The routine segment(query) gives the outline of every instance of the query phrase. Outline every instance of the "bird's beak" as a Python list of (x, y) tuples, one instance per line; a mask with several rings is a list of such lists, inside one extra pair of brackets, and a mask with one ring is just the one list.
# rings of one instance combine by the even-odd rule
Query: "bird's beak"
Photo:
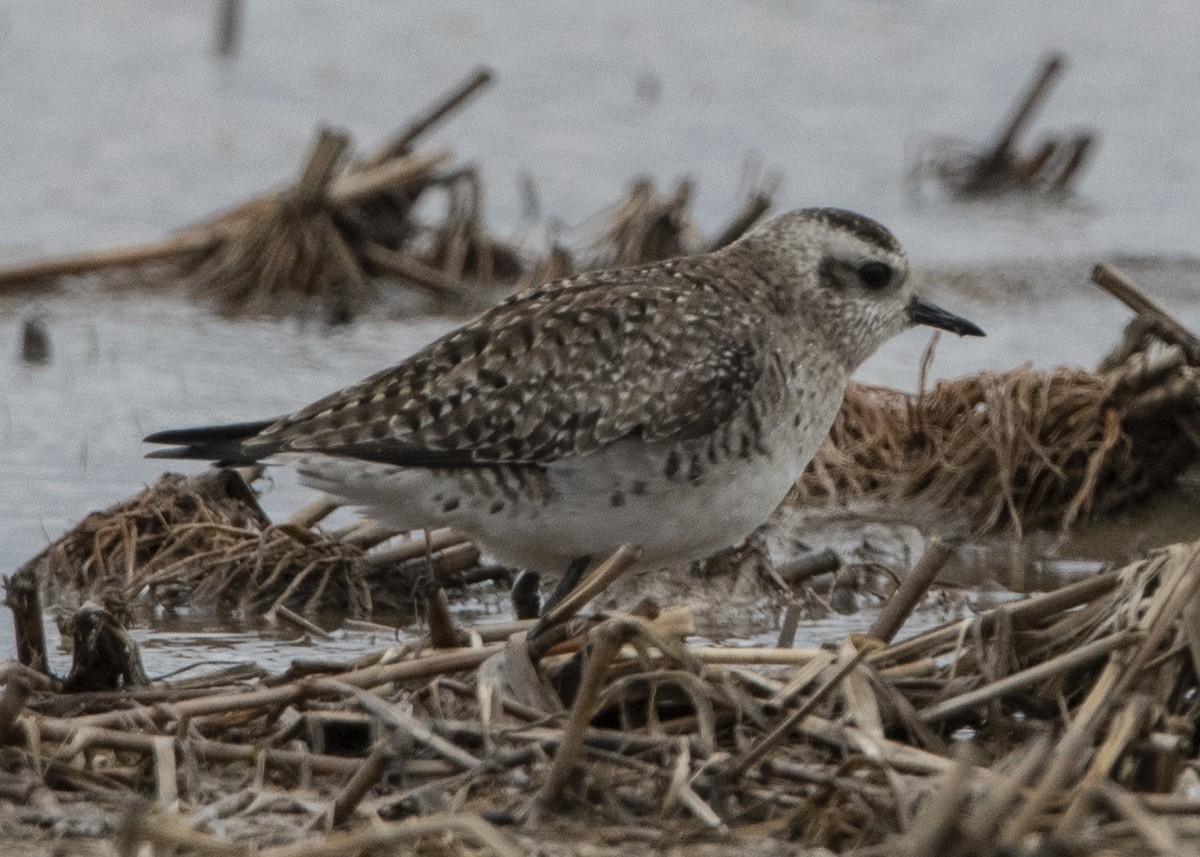
[(955, 333), (959, 335), (985, 336), (984, 331), (971, 322), (937, 306), (914, 297), (907, 306), (907, 310), (910, 320), (915, 324), (923, 324)]

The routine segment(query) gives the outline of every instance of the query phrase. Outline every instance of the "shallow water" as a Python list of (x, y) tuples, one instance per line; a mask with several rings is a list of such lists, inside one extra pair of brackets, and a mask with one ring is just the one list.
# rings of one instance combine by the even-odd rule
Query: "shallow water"
[[(0, 8), (0, 92), (14, 121), (0, 123), (0, 261), (151, 239), (293, 177), (319, 121), (346, 126), (364, 149), (381, 141), (480, 62), (495, 68), (499, 82), (429, 139), (482, 166), (490, 218), (501, 234), (524, 234), (535, 246), (565, 223), (563, 238), (578, 245), (590, 235), (588, 217), (618, 197), (635, 173), (652, 175), (664, 186), (687, 174), (697, 178), (696, 218), (711, 231), (737, 206), (747, 154), (784, 178), (776, 208), (830, 203), (868, 212), (893, 227), (930, 281), (930, 295), (988, 329), (986, 340), (943, 340), (934, 374), (1010, 368), (1020, 362), (1092, 364), (1114, 341), (1129, 312), (1085, 283), (1091, 262), (1113, 253), (1194, 257), (1200, 210), (1186, 189), (1200, 185), (1200, 51), (1200, 10), (1181, 0), (1131, 6), (1107, 0), (1081, 13), (1075, 4), (910, 2), (692, 4), (683, 16), (676, 4), (361, 4), (257, 2), (247, 4), (241, 56), (229, 63), (211, 56), (211, 4), (144, 2), (47, 4), (24, 0)], [(61, 293), (0, 299), (0, 571), (11, 571), (87, 512), (123, 499), (157, 477), (162, 466), (143, 459), (142, 435), (169, 426), (262, 417), (285, 412), (407, 355), (454, 324), (448, 320), (368, 321), (331, 333), (290, 322), (224, 322), (174, 297), (102, 293), (81, 283)], [(915, 147), (939, 133), (985, 140), (1049, 48), (1064, 49), (1074, 61), (1045, 108), (1036, 130), (1094, 126), (1102, 141), (1073, 201), (1048, 206), (1017, 202), (967, 206), (911, 192), (903, 177)], [(1143, 281), (1187, 323), (1200, 328), (1200, 271), (1186, 258), (1142, 269)], [(864, 368), (862, 378), (912, 389), (925, 336), (914, 332), (898, 338)], [(237, 644), (238, 636), (216, 638), (163, 628), (146, 636), (151, 673), (165, 672), (173, 651)], [(33, 313), (46, 319), (55, 355), (48, 366), (29, 367), (16, 360), (21, 320)], [(294, 511), (307, 494), (282, 473), (264, 501), (271, 513)], [(1011, 259), (1034, 260), (996, 277), (951, 277), (948, 267)], [(519, 177), (529, 171), (535, 180), (544, 218), (523, 224)], [(245, 656), (271, 658), (292, 648), (270, 637)], [(1195, 505), (1183, 504), (1172, 533), (1189, 532)], [(0, 614), (0, 652), (12, 650), (7, 616)]]
[[(689, 174), (698, 180), (697, 216), (710, 229), (734, 208), (748, 154), (783, 177), (779, 208), (828, 203), (861, 210), (888, 222), (920, 261), (1067, 255), (1118, 250), (1162, 252), (1194, 251), (1200, 210), (1187, 190), (1200, 179), (1200, 51), (1200, 7), (1184, 0), (1145, 3), (942, 0), (852, 0), (844, 3), (716, 2), (616, 2), (597, 5), (534, 0), (497, 4), (455, 2), (339, 4), (330, 0), (256, 0), (245, 5), (242, 49), (236, 61), (220, 62), (210, 53), (214, 4), (131, 0), (86, 5), (10, 0), (0, 8), (0, 89), (10, 120), (0, 125), (0, 151), (4, 158), (0, 243), (10, 255), (103, 246), (152, 238), (295, 176), (318, 122), (345, 126), (363, 149), (377, 145), (479, 63), (496, 69), (498, 83), (430, 137), (482, 167), (489, 210), (503, 231), (515, 227), (523, 208), (518, 176), (533, 174), (544, 212), (572, 226), (614, 200), (636, 172), (668, 183)], [(1072, 62), (1031, 130), (1030, 149), (1039, 134), (1093, 127), (1102, 138), (1077, 202), (1053, 207), (1019, 205), (973, 207), (914, 201), (903, 179), (916, 148), (937, 134), (986, 141), (1049, 49), (1063, 50)]]

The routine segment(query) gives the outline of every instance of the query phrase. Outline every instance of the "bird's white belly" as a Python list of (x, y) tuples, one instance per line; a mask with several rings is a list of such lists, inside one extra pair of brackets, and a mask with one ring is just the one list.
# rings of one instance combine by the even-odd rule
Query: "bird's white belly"
[(557, 461), (521, 477), (503, 469), (453, 470), (404, 469), (320, 455), (280, 456), (298, 468), (305, 482), (355, 505), (377, 520), (405, 529), (452, 525), (475, 539), (500, 561), (550, 574), (560, 573), (578, 556), (605, 557), (626, 541), (643, 547), (642, 565), (684, 562), (708, 556), (738, 541), (766, 521), (789, 491), (829, 428), (823, 413), (801, 430), (783, 432), (761, 453), (702, 462), (701, 475), (694, 479), (683, 469), (670, 478), (663, 473), (669, 445), (624, 440), (590, 455)]

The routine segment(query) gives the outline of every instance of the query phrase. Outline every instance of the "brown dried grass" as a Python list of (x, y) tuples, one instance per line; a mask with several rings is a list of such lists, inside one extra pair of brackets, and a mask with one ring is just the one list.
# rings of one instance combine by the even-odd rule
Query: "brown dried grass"
[(136, 496), (109, 509), (92, 514), (30, 561), (42, 586), (55, 602), (77, 602), (92, 598), (116, 605), (132, 603), (171, 608), (185, 603), (194, 609), (215, 609), (253, 617), (280, 603), (301, 612), (332, 610), (360, 616), (370, 612), (373, 597), (359, 548), (311, 529), (290, 525), (273, 525), (259, 509), (249, 488), (235, 471), (225, 470), (195, 478), (168, 474)]
[(931, 390), (915, 396), (887, 388), (852, 384), (830, 436), (793, 492), (792, 501), (812, 505), (866, 503), (874, 507), (937, 509), (972, 534), (1051, 528), (1065, 532), (1081, 516), (1105, 514), (1135, 502), (1164, 487), (1197, 458), (1196, 425), (1200, 410), (1200, 375), (1185, 363), (1178, 349), (1139, 352), (1114, 369), (1098, 373), (1068, 368), (1035, 371), (1027, 365), (1005, 373), (988, 372), (939, 383)]

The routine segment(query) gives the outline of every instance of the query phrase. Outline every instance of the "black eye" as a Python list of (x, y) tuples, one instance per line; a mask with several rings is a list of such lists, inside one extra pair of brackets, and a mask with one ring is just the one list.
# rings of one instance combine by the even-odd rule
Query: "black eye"
[(857, 273), (860, 280), (867, 289), (877, 290), (886, 287), (892, 279), (893, 271), (887, 264), (877, 261), (869, 261), (859, 267)]

